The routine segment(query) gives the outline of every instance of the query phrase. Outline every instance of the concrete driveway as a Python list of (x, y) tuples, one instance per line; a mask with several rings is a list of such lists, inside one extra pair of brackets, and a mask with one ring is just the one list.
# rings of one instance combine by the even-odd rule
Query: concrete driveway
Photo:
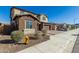
[(50, 35), (54, 35), (59, 34), (64, 32), (66, 31), (62, 31), (50, 30), (52, 31), (48, 31), (46, 32)]

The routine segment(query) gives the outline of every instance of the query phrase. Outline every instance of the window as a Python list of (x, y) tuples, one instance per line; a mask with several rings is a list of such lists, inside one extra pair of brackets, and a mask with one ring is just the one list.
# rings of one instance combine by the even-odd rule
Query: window
[(43, 20), (46, 20), (46, 17), (43, 16)]
[(32, 27), (32, 21), (28, 20), (27, 22), (26, 20), (26, 28), (31, 29)]

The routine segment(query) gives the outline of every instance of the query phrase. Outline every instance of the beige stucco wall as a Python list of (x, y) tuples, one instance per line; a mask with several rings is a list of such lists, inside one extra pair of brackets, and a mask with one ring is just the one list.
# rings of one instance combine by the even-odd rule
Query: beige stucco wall
[(24, 33), (25, 35), (28, 34), (35, 34), (35, 29), (24, 29)]
[[(30, 13), (32, 12), (27, 12), (14, 8), (13, 10), (14, 12), (13, 17), (16, 15), (25, 15), (30, 14), (36, 17), (38, 16), (35, 14)], [(20, 13), (23, 12), (23, 14)]]
[(16, 9), (13, 9), (13, 19), (15, 16), (16, 15), (20, 14), (20, 10)]
[[(44, 15), (42, 15), (44, 14), (40, 15), (40, 21), (43, 22), (48, 22), (48, 18)], [(42, 18), (45, 17), (45, 20)]]

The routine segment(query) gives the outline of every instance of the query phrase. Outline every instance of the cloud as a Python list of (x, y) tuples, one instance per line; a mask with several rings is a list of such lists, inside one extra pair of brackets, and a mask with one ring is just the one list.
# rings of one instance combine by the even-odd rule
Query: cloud
[(7, 18), (3, 17), (0, 16), (0, 23), (9, 24), (10, 24), (10, 22)]
[(6, 20), (0, 18), (0, 23), (9, 24), (10, 24), (10, 21), (6, 21)]

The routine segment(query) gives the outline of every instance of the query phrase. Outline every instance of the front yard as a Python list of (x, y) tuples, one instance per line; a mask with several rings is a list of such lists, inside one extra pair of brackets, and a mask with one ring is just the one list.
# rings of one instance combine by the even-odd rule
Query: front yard
[[(34, 45), (45, 41), (48, 40), (48, 36), (47, 39), (45, 38), (38, 39), (34, 40), (35, 39), (30, 39), (29, 44), (26, 45), (17, 43), (18, 44), (14, 44), (14, 41), (11, 41), (11, 40), (10, 36), (2, 36), (0, 37), (1, 41), (0, 39), (0, 53), (12, 53), (17, 52), (26, 48)], [(8, 40), (8, 44), (7, 42)], [(2, 37), (2, 40), (1, 38)], [(4, 39), (5, 39), (5, 40), (4, 41)]]
[[(40, 43), (45, 41), (49, 40), (49, 36), (45, 37), (43, 37), (40, 39), (31, 39), (29, 40), (29, 44), (26, 45), (17, 43), (16, 45), (15, 42), (12, 40), (11, 40), (10, 36), (2, 35), (0, 35), (0, 53), (12, 53), (17, 52), (29, 47)], [(62, 31), (50, 31), (49, 30), (48, 35), (50, 35), (54, 34), (54, 35), (64, 32)]]

